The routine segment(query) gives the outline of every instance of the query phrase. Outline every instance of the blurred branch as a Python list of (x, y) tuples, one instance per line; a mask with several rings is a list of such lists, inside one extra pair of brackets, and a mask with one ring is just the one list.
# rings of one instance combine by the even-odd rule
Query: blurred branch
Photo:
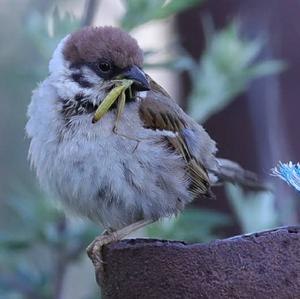
[(86, 246), (84, 238), (80, 238), (79, 242), (72, 246), (66, 242), (68, 238), (68, 225), (65, 216), (63, 216), (56, 222), (56, 228), (57, 236), (60, 241), (59, 243), (55, 244), (54, 249), (56, 256), (54, 272), (54, 299), (62, 299), (61, 295), (63, 290), (64, 283), (64, 279), (69, 266), (73, 261), (78, 259), (83, 252)]
[(35, 8), (43, 14), (47, 13), (53, 4), (53, 0), (42, 0), (44, 1), (37, 0), (33, 0), (32, 2), (32, 6), (33, 4)]
[(99, 4), (99, 0), (86, 0), (85, 6), (85, 10), (83, 16), (81, 24), (81, 27), (89, 26), (93, 24), (93, 22), (95, 15), (97, 11), (97, 8)]
[[(61, 299), (61, 294), (63, 289), (64, 279), (67, 268), (69, 262), (67, 258), (66, 257), (65, 250), (66, 249), (62, 248), (61, 244), (58, 244), (55, 249), (57, 257), (56, 257), (54, 273), (54, 299)], [(59, 239), (63, 239), (66, 231), (66, 220), (64, 216), (62, 216), (62, 218), (57, 221), (56, 228)]]
[(55, 269), (54, 274), (54, 299), (64, 299), (61, 297), (62, 293), (64, 284), (64, 279), (68, 268), (73, 261), (78, 259), (83, 252), (87, 245), (82, 242), (81, 244), (74, 248), (68, 249), (70, 248), (65, 248), (62, 250), (58, 248), (57, 247), (57, 252), (58, 256), (57, 256)]

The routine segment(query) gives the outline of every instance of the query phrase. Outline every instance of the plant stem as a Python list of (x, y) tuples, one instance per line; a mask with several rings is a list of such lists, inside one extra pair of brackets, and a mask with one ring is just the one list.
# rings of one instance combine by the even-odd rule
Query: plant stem
[(92, 24), (97, 10), (98, 4), (99, 6), (99, 1), (97, 0), (87, 0), (85, 5), (85, 9), (82, 20), (81, 25), (82, 27), (87, 26), (93, 25)]

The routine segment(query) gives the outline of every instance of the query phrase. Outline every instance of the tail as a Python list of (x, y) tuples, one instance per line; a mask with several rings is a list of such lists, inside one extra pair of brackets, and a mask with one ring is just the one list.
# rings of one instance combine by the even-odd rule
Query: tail
[(217, 169), (213, 170), (208, 170), (218, 177), (218, 182), (225, 182), (225, 181), (240, 185), (246, 190), (259, 191), (265, 191), (270, 190), (258, 177), (255, 173), (248, 171), (244, 169), (237, 163), (230, 160), (224, 159), (217, 159), (217, 165), (218, 163)]

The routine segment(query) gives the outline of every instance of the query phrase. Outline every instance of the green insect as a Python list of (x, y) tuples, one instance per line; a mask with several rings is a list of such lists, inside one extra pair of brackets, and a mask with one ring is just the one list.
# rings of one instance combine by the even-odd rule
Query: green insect
[(92, 122), (95, 123), (100, 120), (114, 103), (118, 100), (116, 121), (114, 127), (114, 131), (116, 131), (118, 123), (120, 119), (125, 107), (126, 99), (125, 93), (128, 88), (133, 84), (133, 80), (121, 80), (117, 82), (121, 84), (112, 89), (104, 99), (97, 109), (94, 115)]

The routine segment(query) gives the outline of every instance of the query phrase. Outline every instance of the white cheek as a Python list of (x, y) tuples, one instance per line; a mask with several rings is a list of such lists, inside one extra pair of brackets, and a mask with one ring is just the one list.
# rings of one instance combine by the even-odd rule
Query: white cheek
[(60, 98), (72, 98), (77, 94), (82, 93), (86, 94), (86, 89), (84, 89), (79, 85), (71, 79), (71, 74), (68, 74), (68, 73), (67, 69), (63, 74), (61, 73), (54, 73), (50, 76), (50, 80), (51, 84), (56, 90)]
[(92, 70), (88, 67), (87, 66), (83, 66), (81, 69), (81, 73), (86, 80), (94, 85), (98, 85), (104, 81)]

